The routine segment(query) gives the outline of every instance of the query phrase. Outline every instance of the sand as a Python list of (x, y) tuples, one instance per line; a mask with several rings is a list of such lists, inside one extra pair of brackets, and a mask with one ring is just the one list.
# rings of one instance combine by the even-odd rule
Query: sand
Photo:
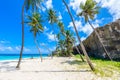
[[(0, 80), (103, 80), (103, 79), (98, 77), (89, 69), (78, 69), (78, 67), (76, 67), (81, 65), (73, 64), (68, 63), (75, 60), (74, 58), (58, 57), (54, 57), (53, 59), (49, 58), (45, 58), (42, 63), (40, 60), (41, 59), (28, 59), (22, 60), (21, 67), (19, 70), (15, 68), (15, 67), (17, 63), (17, 61), (1, 61), (0, 64)], [(113, 80), (111, 79), (104, 79), (107, 80)]]

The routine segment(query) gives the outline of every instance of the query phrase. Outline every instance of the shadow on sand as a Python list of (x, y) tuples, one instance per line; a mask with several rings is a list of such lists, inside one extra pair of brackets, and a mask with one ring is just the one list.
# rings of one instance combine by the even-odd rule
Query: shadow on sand
[(61, 64), (63, 64), (67, 63), (71, 65), (77, 64), (78, 65), (83, 65), (87, 63), (79, 60), (71, 60), (73, 61), (68, 60), (64, 62), (61, 62)]
[[(13, 63), (14, 64), (18, 65), (17, 64), (18, 61), (6, 61), (4, 62), (0, 62), (0, 72), (7, 72), (19, 70), (15, 68), (17, 67), (12, 65)], [(20, 62), (23, 63), (23, 62), (24, 61)], [(12, 64), (11, 64), (11, 63), (12, 63)]]
[(23, 72), (27, 73), (28, 72), (28, 73), (31, 72), (37, 72), (35, 73), (44, 72), (91, 72), (91, 70), (39, 70), (41, 71), (36, 70), (36, 71), (20, 71)]

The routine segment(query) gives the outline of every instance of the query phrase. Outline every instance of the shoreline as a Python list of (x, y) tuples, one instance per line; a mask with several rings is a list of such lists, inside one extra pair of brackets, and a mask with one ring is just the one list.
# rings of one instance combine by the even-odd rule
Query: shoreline
[[(9, 61), (18, 61), (20, 59), (18, 58), (16, 59), (8, 59), (0, 60), (0, 62)], [(22, 60), (31, 59), (39, 59), (41, 57), (32, 57), (34, 58), (30, 57), (25, 57), (23, 58), (22, 59)], [(44, 56), (41, 58), (47, 58), (49, 56)]]
[[(0, 62), (9, 62), (14, 61), (18, 61), (20, 59), (12, 59), (10, 60), (0, 60)], [(26, 60), (37, 59), (41, 59), (38, 57), (34, 58), (23, 58), (22, 61)], [(44, 59), (48, 58), (50, 57), (41, 57)]]

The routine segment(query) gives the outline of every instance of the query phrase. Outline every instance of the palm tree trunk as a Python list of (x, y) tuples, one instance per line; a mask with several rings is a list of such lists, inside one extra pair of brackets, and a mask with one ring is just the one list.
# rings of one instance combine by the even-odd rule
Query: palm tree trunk
[[(55, 43), (56, 42), (58, 41), (57, 40), (55, 34), (55, 33), (54, 34)], [(53, 32), (54, 32), (56, 31), (55, 30), (53, 25), (52, 24)], [(51, 53), (51, 58), (53, 58), (53, 55)], [(56, 48), (57, 46), (57, 42), (56, 44)]]
[(24, 9), (26, 2), (26, 0), (25, 0), (23, 5), (22, 8), (22, 42), (20, 54), (18, 63), (16, 67), (16, 68), (20, 68), (20, 64), (22, 59), (23, 50), (24, 46)]
[(88, 55), (82, 42), (79, 36), (75, 23), (71, 13), (68, 6), (64, 0), (62, 0), (66, 7), (71, 18), (75, 31), (79, 41), (84, 54), (86, 58), (87, 62), (89, 65), (92, 71), (96, 70), (95, 69), (91, 61), (90, 60), (89, 56)]
[(80, 52), (77, 46), (75, 46), (76, 49), (80, 56), (80, 58), (81, 58), (84, 63), (85, 61)]
[(41, 61), (42, 62), (43, 61), (42, 56), (42, 55), (38, 46), (38, 44), (35, 37), (34, 36), (35, 45), (36, 43), (36, 48), (37, 48), (40, 55)]
[(99, 41), (101, 44), (106, 54), (111, 61), (112, 61), (112, 59), (108, 53), (105, 47), (104, 48), (104, 44), (103, 44), (101, 39), (98, 33), (91, 23), (90, 23), (89, 19), (88, 22), (92, 28), (95, 32), (95, 33), (97, 36), (99, 40)]

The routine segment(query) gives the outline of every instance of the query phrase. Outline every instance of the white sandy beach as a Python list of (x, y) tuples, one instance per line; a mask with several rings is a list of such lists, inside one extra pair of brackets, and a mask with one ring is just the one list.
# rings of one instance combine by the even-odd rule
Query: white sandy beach
[[(21, 66), (20, 70), (17, 70), (15, 67), (17, 63), (17, 61), (1, 61), (0, 64), (0, 80), (104, 80), (98, 77), (93, 73), (92, 72), (90, 69), (83, 69), (79, 70), (77, 66), (81, 66), (80, 65), (74, 64), (70, 64), (70, 62), (75, 60), (74, 58), (68, 59), (70, 58), (61, 57), (57, 58), (57, 57), (52, 58), (54, 59), (49, 58), (45, 58), (42, 63), (40, 60), (41, 59), (30, 59), (22, 60)], [(111, 79), (104, 79), (107, 80), (113, 80)]]

